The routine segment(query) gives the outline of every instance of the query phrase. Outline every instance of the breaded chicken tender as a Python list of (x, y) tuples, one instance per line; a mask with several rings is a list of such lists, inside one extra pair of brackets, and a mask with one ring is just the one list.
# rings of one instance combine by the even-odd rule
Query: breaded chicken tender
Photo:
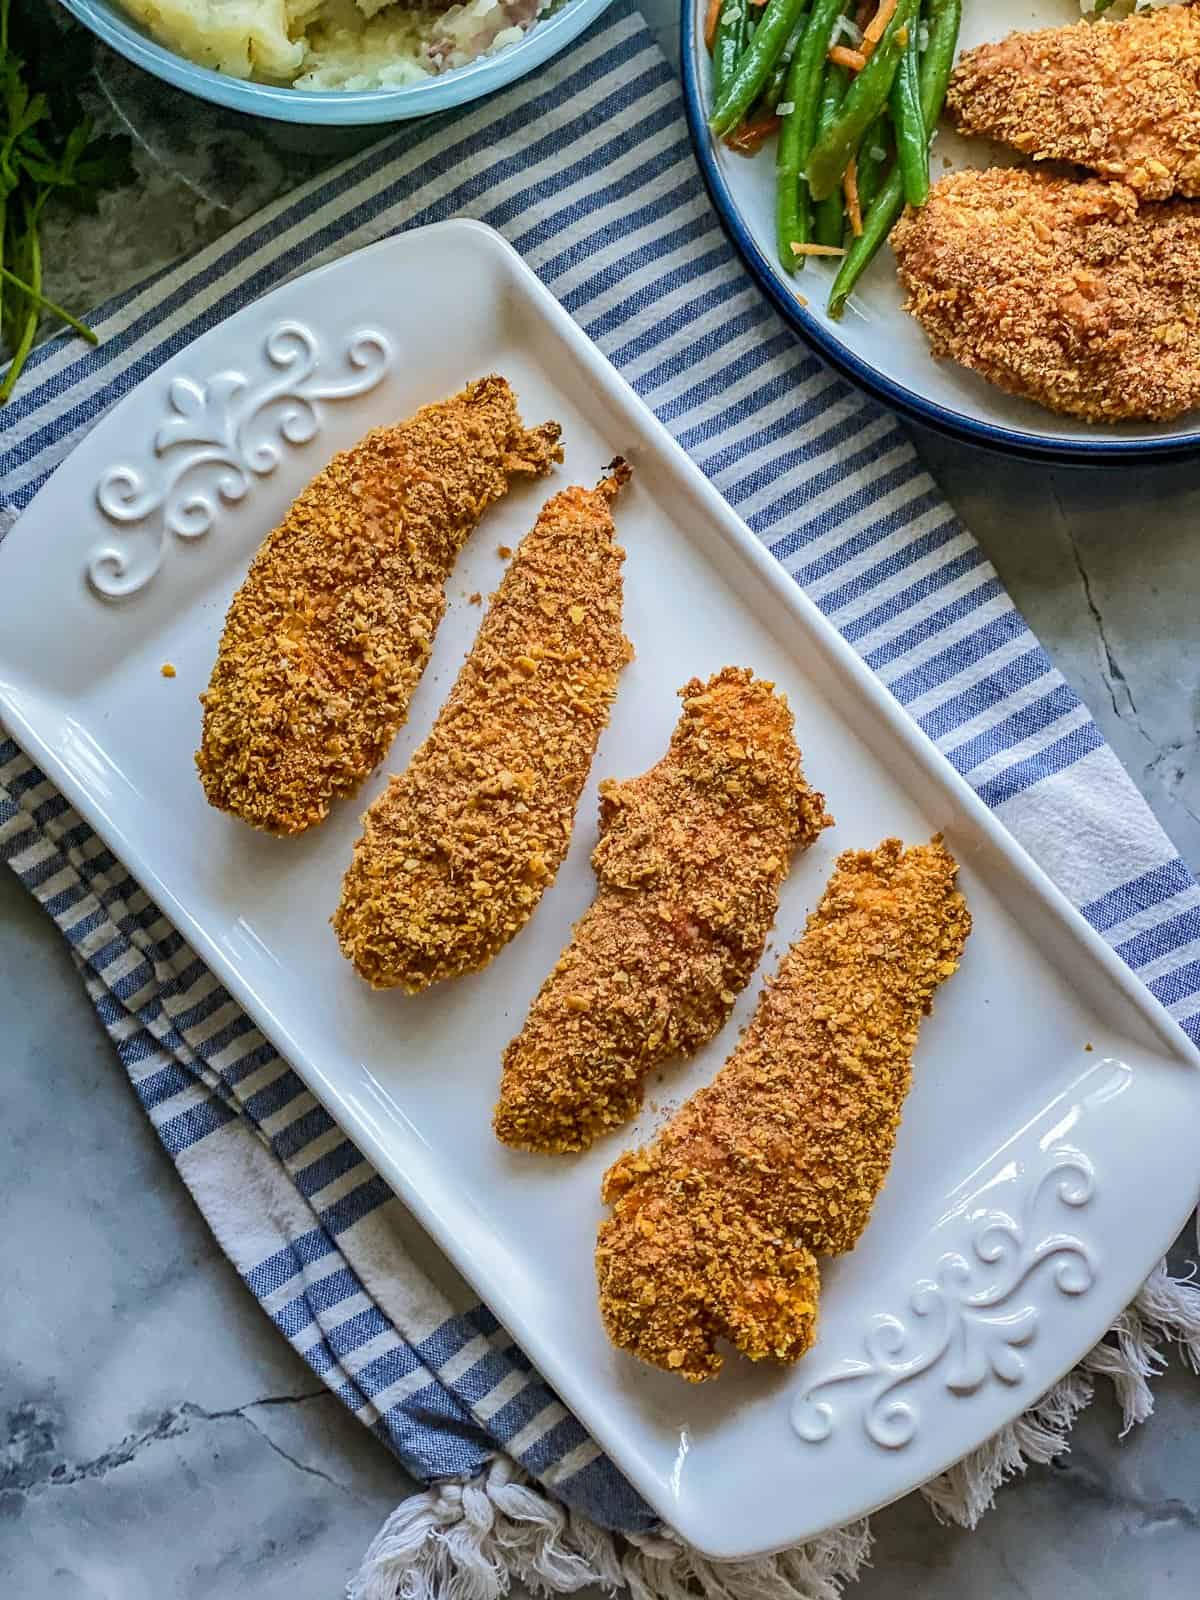
[(629, 471), (617, 461), (595, 490), (571, 487), (549, 501), (519, 547), (433, 729), (408, 766), (368, 810), (333, 923), (344, 953), (372, 986), (418, 992), (433, 983), (480, 969), (523, 927), (552, 881), (568, 848), (576, 807), (631, 648), (621, 627), (623, 557), (609, 509)]
[(613, 1342), (644, 1360), (698, 1382), (716, 1375), (724, 1362), (715, 1342), (724, 1337), (751, 1360), (796, 1361), (813, 1343), (819, 1294), (817, 1255), (849, 1251), (862, 1233), (887, 1174), (911, 1073), (918, 1028), (938, 986), (956, 970), (971, 925), (951, 856), (937, 839), (909, 850), (890, 838), (875, 850), (843, 853), (817, 909), (764, 991), (753, 1020), (717, 1078), (688, 1101), (651, 1145), (622, 1157), (607, 1173), (602, 1197), (615, 1208), (600, 1228), (596, 1256), (602, 1317)]
[(1126, 183), (1145, 199), (1200, 195), (1200, 6), (1174, 5), (1131, 15), (1117, 22), (1078, 22), (1070, 26), (1011, 34), (1000, 42), (981, 45), (965, 53), (955, 69), (947, 94), (947, 110), (961, 133), (998, 139), (1036, 160), (1052, 159), (1076, 163)]
[(311, 482), (258, 552), (229, 610), (204, 705), (202, 742), (196, 762), (209, 803), (274, 834), (295, 834), (322, 820), (335, 800), (353, 792), (382, 759), (406, 715), (445, 607), (444, 585), (460, 549), (486, 508), (506, 493), (514, 476), (545, 475), (561, 456), (557, 422), (526, 430), (506, 380), (492, 376), (473, 383), (451, 399), (425, 407), (408, 421), (371, 431), (357, 446), (339, 455)]
[(922, 324), (936, 356), (949, 356), (1004, 389), (1062, 413), (1094, 421), (1173, 418), (1200, 405), (1200, 313), (1195, 292), (1200, 276), (1200, 206), (1180, 201), (1141, 207), (1129, 187), (1092, 180), (1077, 183), (1016, 169), (958, 172), (936, 183), (924, 208), (907, 211), (891, 234), (907, 308)]
[(777, 910), (779, 890), (795, 849), (807, 847), (831, 820), (803, 775), (787, 701), (747, 669), (727, 667), (704, 683), (694, 678), (680, 692), (684, 708), (664, 758), (641, 778), (601, 784), (600, 840), (592, 856), (600, 890), (536, 999), (524, 1027), (505, 1052), (501, 1094), (493, 1125), (502, 1142), (543, 1153), (578, 1150), (637, 1113), (649, 1071), (673, 1055), (693, 1052), (718, 1032), (757, 965)]

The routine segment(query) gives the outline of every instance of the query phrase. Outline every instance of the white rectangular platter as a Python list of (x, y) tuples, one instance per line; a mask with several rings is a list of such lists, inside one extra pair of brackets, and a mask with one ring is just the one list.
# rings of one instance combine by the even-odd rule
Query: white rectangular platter
[[(94, 826), (286, 1056), (510, 1330), (557, 1391), (665, 1520), (703, 1551), (730, 1558), (782, 1547), (894, 1497), (967, 1452), (1039, 1395), (1106, 1329), (1193, 1206), (1200, 1059), (1174, 1024), (1044, 878), (742, 524), (507, 245), (483, 226), (456, 221), (386, 241), (279, 289), (171, 359), (97, 427), (39, 495), (0, 551), (0, 712), (10, 729)], [(521, 1157), (498, 1146), (489, 1127), (502, 1051), (591, 894), (598, 778), (637, 774), (659, 758), (677, 715), (677, 688), (728, 663), (750, 665), (789, 692), (809, 778), (824, 791), (837, 823), (797, 865), (786, 886), (767, 971), (801, 928), (840, 849), (946, 832), (976, 924), (964, 961), (921, 1033), (915, 1081), (890, 1178), (859, 1248), (827, 1268), (818, 1345), (795, 1369), (770, 1371), (732, 1358), (719, 1382), (692, 1388), (610, 1348), (596, 1312), (592, 1259), (601, 1173), (618, 1152), (653, 1129), (656, 1113), (576, 1160)], [(616, 452), (633, 462), (635, 478), (616, 510), (626, 561), (626, 629), (636, 647), (594, 767), (567, 862), (531, 924), (485, 972), (415, 998), (370, 992), (341, 957), (328, 924), (363, 809), (426, 734), (482, 616), (466, 597), (499, 582), (498, 545), (516, 546), (548, 488), (518, 489), (488, 515), (459, 562), (434, 656), (385, 768), (322, 826), (294, 841), (266, 838), (206, 806), (193, 766), (204, 689), (227, 605), (260, 541), (334, 450), (491, 370), (510, 378), (528, 422), (559, 418), (567, 451), (557, 482), (593, 481)], [(140, 514), (180, 444), (219, 435), (224, 403), (256, 416), (231, 447), (259, 467), (241, 480), (200, 463), (166, 507)], [(650, 1093), (661, 1109), (712, 1077), (753, 1006), (762, 972), (721, 1037)], [(294, 398), (257, 406), (272, 383)]]

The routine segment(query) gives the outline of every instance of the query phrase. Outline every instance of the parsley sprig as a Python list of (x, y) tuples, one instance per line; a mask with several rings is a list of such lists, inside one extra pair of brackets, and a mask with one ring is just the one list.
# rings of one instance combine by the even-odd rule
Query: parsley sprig
[(93, 330), (44, 294), (41, 222), (47, 205), (64, 203), (79, 211), (96, 212), (100, 193), (132, 180), (129, 140), (122, 136), (96, 136), (78, 94), (90, 71), (91, 49), (83, 32), (60, 29), (41, 0), (0, 0), (0, 332), (13, 357), (0, 386), (0, 404), (9, 399), (29, 353), (44, 315), (60, 321), (91, 342), (98, 342)]

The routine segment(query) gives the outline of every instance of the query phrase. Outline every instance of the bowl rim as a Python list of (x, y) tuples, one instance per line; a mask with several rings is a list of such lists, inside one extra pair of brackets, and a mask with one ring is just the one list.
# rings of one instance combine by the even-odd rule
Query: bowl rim
[(359, 126), (395, 122), (444, 110), (473, 100), (513, 82), (561, 51), (612, 4), (614, 0), (570, 0), (560, 11), (540, 21), (523, 39), (496, 55), (483, 57), (443, 76), (390, 89), (357, 91), (307, 90), (240, 79), (194, 63), (151, 38), (135, 21), (120, 14), (115, 0), (59, 0), (66, 10), (101, 40), (130, 61), (176, 88), (226, 108), (273, 120), (313, 126)]
[(722, 224), (756, 284), (788, 326), (810, 344), (834, 370), (903, 415), (939, 433), (993, 452), (1062, 465), (1089, 466), (1175, 462), (1200, 454), (1200, 430), (1165, 438), (1105, 438), (1069, 440), (982, 421), (943, 405), (890, 378), (828, 333), (823, 324), (797, 304), (782, 276), (760, 248), (746, 224), (713, 152), (699, 76), (699, 7), (703, 0), (681, 0), (681, 64), (685, 113), (692, 145), (710, 198)]

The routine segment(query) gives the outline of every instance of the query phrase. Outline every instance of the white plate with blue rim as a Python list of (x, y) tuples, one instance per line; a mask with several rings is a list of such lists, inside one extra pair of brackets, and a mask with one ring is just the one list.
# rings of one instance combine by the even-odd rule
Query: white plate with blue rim
[[(710, 60), (702, 38), (706, 0), (682, 0), (682, 64), (687, 117), (698, 160), (716, 211), (754, 279), (785, 320), (836, 369), (891, 407), (921, 423), (974, 444), (1019, 456), (1079, 465), (1154, 462), (1194, 455), (1200, 448), (1200, 412), (1165, 422), (1095, 424), (1057, 415), (1031, 402), (1009, 395), (954, 362), (933, 360), (922, 328), (904, 312), (891, 249), (885, 245), (861, 281), (840, 322), (827, 316), (825, 307), (836, 266), (813, 258), (792, 278), (780, 268), (774, 249), (774, 141), (752, 158), (739, 155), (711, 136), (706, 123), (711, 107)], [(1080, 21), (1078, 0), (994, 0), (990, 5), (966, 4), (958, 51), (1026, 29), (1058, 26)], [(931, 175), (935, 180), (949, 170), (1011, 164), (1015, 157), (989, 142), (960, 138), (943, 120), (931, 150)]]
[[(560, 1398), (663, 1519), (703, 1553), (750, 1557), (848, 1521), (939, 1473), (1029, 1407), (1098, 1340), (1136, 1293), (1195, 1205), (1200, 1055), (1157, 1001), (1066, 901), (499, 234), (463, 219), (396, 235), (280, 286), (174, 353), (98, 423), (32, 501), (0, 548), (0, 719), (109, 847), (496, 1313)], [(730, 1359), (717, 1382), (693, 1386), (611, 1347), (598, 1311), (593, 1257), (604, 1169), (655, 1130), (664, 1109), (712, 1078), (824, 885), (839, 850), (942, 831), (955, 854), (974, 923), (964, 960), (923, 1025), (893, 1164), (866, 1231), (851, 1254), (825, 1263), (817, 1344), (790, 1369)], [(227, 607), (260, 543), (335, 450), (490, 371), (510, 379), (528, 421), (560, 420), (566, 459), (550, 483), (514, 487), (467, 543), (448, 586), (450, 602), (404, 727), (377, 774), (299, 839), (268, 838), (208, 806), (194, 769), (201, 706)], [(499, 1145), (490, 1126), (503, 1051), (592, 896), (599, 780), (642, 773), (660, 757), (678, 715), (677, 688), (729, 664), (748, 664), (789, 694), (808, 773), (837, 820), (788, 873), (769, 953), (725, 1030), (691, 1060), (670, 1062), (640, 1118), (575, 1158), (527, 1156)], [(558, 876), (524, 931), (484, 970), (416, 996), (370, 990), (342, 956), (329, 923), (364, 810), (427, 734), (480, 623), (470, 597), (499, 583), (502, 547), (515, 547), (554, 487), (592, 482), (619, 452), (635, 469), (614, 513), (626, 554), (623, 626), (634, 644)], [(516, 1419), (503, 1440), (532, 1467), (554, 1460), (558, 1404)], [(462, 1393), (493, 1428), (504, 1389), (487, 1349), (461, 1370)], [(271, 1100), (270, 1134), (297, 1133), (310, 1103), (300, 1091)], [(341, 1173), (305, 1195), (319, 1217), (340, 1216), (348, 1193)], [(190, 1114), (195, 1090), (182, 1088), (157, 1106), (158, 1122)], [(555, 1466), (564, 1475), (590, 1468), (595, 1447), (582, 1439)], [(272, 1063), (239, 1087), (270, 1099), (284, 1069)], [(173, 1003), (184, 1009), (212, 991), (194, 971)], [(317, 1152), (297, 1138), (290, 1159), (315, 1168)]]

